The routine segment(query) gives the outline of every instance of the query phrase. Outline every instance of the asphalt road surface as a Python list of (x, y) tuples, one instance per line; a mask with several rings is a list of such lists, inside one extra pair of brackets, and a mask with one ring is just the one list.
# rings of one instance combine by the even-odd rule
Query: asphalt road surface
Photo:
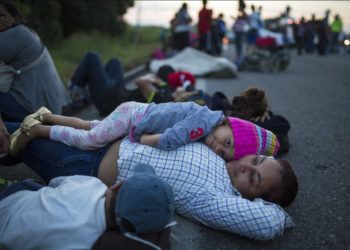
[[(296, 200), (287, 211), (292, 217), (296, 225), (294, 229), (286, 231), (282, 236), (267, 242), (259, 242), (228, 233), (217, 231), (179, 217), (177, 217), (179, 225), (174, 228), (173, 232), (178, 240), (172, 239), (173, 250), (192, 249), (342, 249), (350, 247), (350, 166), (350, 58), (350, 54), (329, 55), (325, 57), (314, 55), (297, 56), (293, 51), (292, 61), (288, 69), (284, 72), (269, 74), (246, 72), (240, 72), (237, 78), (228, 80), (216, 79), (199, 79), (197, 86), (210, 94), (218, 90), (223, 91), (231, 98), (252, 85), (264, 89), (268, 96), (269, 102), (274, 113), (283, 115), (290, 121), (291, 129), (289, 135), (292, 146), (289, 153), (285, 157), (293, 165), (299, 180), (299, 193)], [(26, 167), (21, 164), (10, 168), (0, 167), (0, 176), (14, 179), (36, 176)], [(94, 108), (90, 108), (79, 115), (85, 118), (94, 118), (98, 116)]]

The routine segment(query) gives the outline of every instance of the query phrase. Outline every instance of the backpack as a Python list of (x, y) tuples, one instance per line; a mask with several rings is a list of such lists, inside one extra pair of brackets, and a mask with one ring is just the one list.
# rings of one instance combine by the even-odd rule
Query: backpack
[(260, 121), (254, 123), (261, 127), (271, 131), (272, 132), (276, 135), (280, 144), (280, 147), (277, 156), (278, 158), (289, 151), (290, 147), (288, 133), (290, 129), (290, 124), (286, 118), (280, 115), (274, 115), (271, 111), (270, 119), (266, 120), (262, 122)]
[[(262, 121), (254, 122), (254, 123), (263, 128), (269, 130), (274, 133), (277, 137), (280, 144), (280, 147), (277, 156), (278, 158), (289, 151), (290, 145), (289, 140), (288, 133), (290, 129), (290, 124), (286, 118), (280, 115), (275, 115), (270, 111), (270, 119)], [(218, 110), (222, 111), (227, 115), (232, 115), (231, 112), (233, 108), (229, 102), (226, 96), (221, 92), (215, 92), (212, 98), (211, 103), (212, 104), (208, 107), (212, 110)]]

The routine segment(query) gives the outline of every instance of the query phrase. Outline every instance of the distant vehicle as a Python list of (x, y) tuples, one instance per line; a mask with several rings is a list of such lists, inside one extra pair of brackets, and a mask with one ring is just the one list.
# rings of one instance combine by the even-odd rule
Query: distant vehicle
[(342, 44), (346, 52), (350, 54), (350, 34), (346, 34), (344, 37), (343, 42), (342, 40)]

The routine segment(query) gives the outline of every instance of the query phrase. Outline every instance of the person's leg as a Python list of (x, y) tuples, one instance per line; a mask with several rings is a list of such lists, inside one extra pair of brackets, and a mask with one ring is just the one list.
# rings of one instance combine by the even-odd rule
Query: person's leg
[(20, 122), (28, 115), (30, 114), (30, 112), (17, 102), (15, 98), (8, 92), (4, 93), (0, 92), (0, 113), (3, 120), (3, 121)]
[(235, 33), (236, 35), (235, 39), (236, 49), (236, 60), (238, 61), (240, 58), (242, 54), (242, 32), (237, 32)]
[(138, 89), (142, 94), (144, 98), (146, 101), (149, 100), (149, 97), (154, 94), (157, 90), (150, 80), (141, 78), (140, 78), (136, 80), (135, 84), (136, 84)]
[[(97, 176), (98, 172), (98, 168), (103, 157), (109, 146), (93, 151), (85, 151), (72, 147), (66, 145), (62, 143), (53, 141), (49, 139), (41, 139), (36, 139), (29, 143), (16, 157), (12, 157), (13, 164), (5, 164), (8, 166), (16, 164), (21, 161), (24, 163), (34, 171), (47, 183), (53, 178), (60, 176), (79, 175)], [(5, 123), (6, 127), (11, 134), (20, 127), (20, 123)], [(0, 164), (3, 164), (2, 158), (1, 160)]]
[(91, 129), (91, 121), (86, 121), (77, 117), (72, 117), (59, 115), (53, 114), (44, 114), (43, 117), (43, 124), (54, 125), (58, 125), (70, 127), (78, 129), (89, 130)]
[(179, 33), (180, 32), (175, 32), (174, 35), (174, 49), (177, 50), (181, 50), (181, 39)]
[[(81, 149), (85, 149), (89, 150), (99, 148), (105, 146), (106, 144), (124, 136), (129, 132), (129, 130), (132, 126), (132, 122), (134, 119), (135, 110), (138, 110), (140, 106), (144, 107), (144, 104), (133, 102), (127, 102), (119, 106), (108, 116), (91, 129), (87, 131), (79, 129), (75, 129), (71, 127), (61, 126), (52, 126), (49, 131), (50, 135), (50, 139), (57, 141), (63, 142), (67, 145), (73, 146)], [(45, 135), (46, 131), (42, 128), (41, 132)], [(33, 133), (35, 133), (34, 129), (39, 126), (35, 126), (33, 129)]]
[(92, 52), (88, 52), (80, 63), (78, 67), (74, 73), (71, 79), (72, 85), (75, 86), (75, 85), (79, 87), (83, 90), (86, 86), (87, 83), (91, 94), (91, 98), (94, 104), (98, 107), (103, 103), (103, 95), (108, 87), (108, 78), (103, 65), (97, 53)]
[(5, 189), (1, 191), (0, 196), (0, 201), (9, 196), (17, 192), (25, 190), (34, 191), (36, 191), (45, 186), (41, 184), (32, 179), (27, 179), (13, 184), (5, 188)]
[(99, 164), (101, 159), (107, 147), (96, 150), (86, 151), (73, 147), (68, 146), (62, 143), (53, 141), (48, 139), (40, 139), (42, 138), (33, 140), (19, 155), (18, 158), (35, 172), (47, 183), (53, 178), (60, 176), (78, 175), (97, 176)]
[(207, 37), (206, 42), (206, 52), (209, 53), (212, 51), (212, 33), (213, 32), (209, 31), (206, 36), (207, 36), (206, 39)]
[[(24, 148), (25, 148), (28, 143), (36, 138), (50, 138), (50, 133), (52, 126), (43, 125), (30, 115), (25, 119), (21, 125), (21, 129), (17, 130), (11, 137), (10, 152), (11, 155), (17, 155), (18, 152)], [(73, 117), (62, 116), (49, 113), (45, 113), (40, 115), (40, 121), (45, 124), (66, 126), (74, 128), (78, 130), (90, 130), (92, 122), (83, 120), (79, 118)]]
[(119, 59), (113, 58), (112, 60), (111, 58), (105, 66), (105, 72), (107, 73), (108, 79), (108, 84), (109, 86), (118, 85), (123, 85), (125, 81), (124, 77), (123, 68), (121, 63)]

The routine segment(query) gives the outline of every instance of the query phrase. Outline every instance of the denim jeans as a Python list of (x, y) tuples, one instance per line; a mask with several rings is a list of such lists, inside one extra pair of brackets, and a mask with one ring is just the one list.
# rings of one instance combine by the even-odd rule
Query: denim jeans
[(27, 179), (11, 185), (7, 187), (2, 191), (0, 193), (0, 201), (5, 198), (17, 192), (24, 190), (36, 191), (45, 186), (41, 184), (36, 182), (36, 181), (31, 179)]
[(30, 114), (23, 106), (19, 104), (16, 100), (9, 92), (5, 93), (0, 93), (0, 112), (1, 116), (4, 121), (17, 122), (21, 122), (26, 116)]
[(83, 89), (88, 86), (91, 95), (91, 99), (99, 110), (104, 101), (104, 94), (109, 87), (116, 85), (124, 85), (124, 78), (122, 66), (119, 60), (114, 58), (108, 61), (108, 62), (104, 67), (98, 54), (94, 52), (88, 52), (82, 60), (71, 78), (72, 87), (76, 85)]
[[(86, 151), (66, 145), (65, 144), (47, 139), (39, 138), (41, 139), (36, 139), (29, 143), (25, 149), (21, 151), (19, 155), (15, 157), (24, 163), (34, 171), (47, 183), (52, 179), (59, 176), (82, 175), (93, 176), (97, 177), (99, 165), (108, 149), (110, 146), (106, 146), (97, 150), (92, 150)], [(10, 134), (17, 129), (20, 125), (19, 123), (10, 123), (4, 122)]]

